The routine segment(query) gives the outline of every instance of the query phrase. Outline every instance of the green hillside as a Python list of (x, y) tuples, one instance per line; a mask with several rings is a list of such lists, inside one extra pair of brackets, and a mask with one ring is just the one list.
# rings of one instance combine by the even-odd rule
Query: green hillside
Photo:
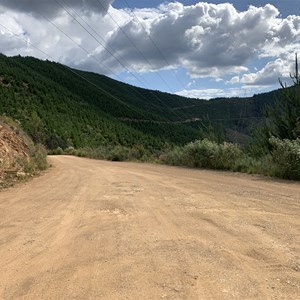
[(278, 92), (274, 92), (255, 96), (251, 98), (216, 99), (208, 101), (196, 99), (190, 99), (165, 93), (138, 88), (114, 80), (102, 75), (70, 69), (60, 64), (48, 61), (43, 61), (30, 57), (7, 57), (0, 54), (0, 114), (4, 114), (18, 120), (35, 141), (41, 142), (51, 149), (59, 146), (63, 148), (68, 146), (81, 147), (85, 146), (96, 147), (100, 145), (122, 145), (130, 147), (141, 143), (148, 149), (161, 149), (166, 143), (173, 144), (184, 144), (207, 135), (207, 128), (211, 124), (220, 130), (225, 132), (227, 140), (242, 141), (250, 135), (253, 128), (262, 118), (262, 112), (265, 105), (273, 102), (277, 96)]

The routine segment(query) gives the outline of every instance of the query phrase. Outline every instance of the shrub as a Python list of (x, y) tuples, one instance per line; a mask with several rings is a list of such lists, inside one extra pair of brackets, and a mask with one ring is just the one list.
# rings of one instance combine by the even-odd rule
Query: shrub
[(237, 160), (244, 156), (243, 155), (243, 154), (239, 146), (240, 145), (229, 143), (224, 143), (219, 145), (219, 150), (216, 163), (217, 168), (224, 169), (232, 169)]
[(164, 153), (160, 156), (160, 160), (164, 163), (168, 164), (169, 165), (177, 166), (184, 165), (183, 160), (183, 147), (178, 147), (178, 146), (171, 150), (169, 149)]
[(205, 140), (199, 140), (192, 143), (187, 144), (184, 148), (184, 155), (183, 160), (185, 165), (193, 167), (214, 168), (215, 168), (215, 163), (216, 163), (215, 159), (218, 154), (219, 147), (217, 143), (209, 141), (208, 139), (203, 139)]
[(48, 154), (51, 155), (63, 155), (64, 153), (63, 149), (59, 147), (58, 148), (50, 150), (48, 150)]
[(81, 157), (88, 157), (88, 158), (104, 160), (107, 159), (108, 155), (112, 149), (111, 147), (99, 146), (101, 147), (95, 148), (86, 147), (82, 148), (76, 149), (70, 153), (68, 153), (66, 154), (75, 155)]
[(74, 147), (70, 146), (71, 147), (66, 148), (63, 152), (68, 155), (76, 155), (76, 149)]
[(140, 161), (149, 161), (151, 157), (151, 152), (148, 150), (142, 145), (135, 145), (130, 149), (129, 154), (129, 160)]
[(129, 158), (130, 150), (127, 148), (119, 145), (115, 147), (108, 153), (107, 158), (108, 160), (113, 161), (124, 161), (129, 160)]
[(194, 142), (190, 143), (183, 147), (177, 147), (168, 153), (162, 156), (162, 159), (165, 163), (173, 165), (182, 165), (190, 167), (194, 167), (216, 169), (232, 169), (234, 165), (236, 160), (242, 156), (242, 152), (238, 145), (227, 143), (219, 144), (206, 139), (203, 140), (198, 140)]
[(272, 159), (271, 155), (267, 155), (260, 157), (259, 158), (250, 156), (247, 154), (243, 154), (241, 157), (236, 160), (234, 165), (233, 166), (232, 170), (236, 172), (241, 172), (251, 174), (261, 174), (269, 176), (275, 176), (275, 167), (273, 163), (272, 165)]
[(21, 170), (28, 174), (33, 174), (40, 170), (44, 170), (48, 167), (47, 158), (47, 152), (44, 146), (40, 144), (36, 144), (38, 145), (31, 145), (30, 148), (30, 157), (31, 158), (27, 159), (21, 156), (17, 158), (15, 163), (19, 165), (21, 168)]
[(273, 149), (271, 153), (272, 157), (272, 161), (275, 166), (275, 176), (282, 177), (282, 178), (300, 180), (300, 139), (294, 140), (288, 140), (286, 139), (282, 140), (274, 137), (270, 137), (270, 142), (273, 147)]
[(47, 152), (44, 146), (40, 144), (38, 144), (36, 145), (30, 149), (30, 158), (31, 156), (30, 162), (33, 166), (34, 171), (37, 170), (45, 170), (47, 167), (48, 166), (47, 161)]

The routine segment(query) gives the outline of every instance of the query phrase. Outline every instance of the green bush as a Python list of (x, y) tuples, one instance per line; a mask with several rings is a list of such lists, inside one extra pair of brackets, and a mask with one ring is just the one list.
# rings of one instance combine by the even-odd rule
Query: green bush
[(59, 147), (55, 149), (48, 150), (48, 154), (51, 155), (63, 155), (64, 153), (63, 149)]
[(183, 155), (184, 153), (183, 161), (185, 165), (193, 167), (211, 168), (215, 168), (216, 161), (215, 161), (219, 151), (219, 146), (217, 143), (209, 141), (208, 139), (203, 139), (205, 140), (199, 140), (192, 143), (187, 144), (184, 148)]
[(194, 142), (190, 143), (183, 147), (177, 147), (168, 153), (162, 156), (162, 159), (165, 163), (173, 165), (182, 165), (190, 167), (206, 168), (213, 169), (232, 169), (234, 165), (236, 160), (242, 156), (242, 152), (238, 145), (227, 143), (219, 144), (206, 139), (203, 140), (198, 140)]
[(241, 157), (236, 160), (231, 170), (237, 172), (239, 172), (251, 174), (261, 174), (269, 176), (275, 176), (275, 167), (273, 163), (272, 162), (272, 158), (270, 154), (260, 157), (259, 158), (250, 156), (249, 155), (244, 153)]
[(72, 155), (76, 155), (76, 149), (73, 147), (71, 146), (67, 148), (63, 151), (65, 153), (63, 154)]
[(274, 175), (282, 178), (300, 180), (300, 139), (294, 140), (288, 140), (286, 139), (282, 140), (274, 137), (270, 137), (270, 142), (273, 147), (271, 154), (273, 163), (275, 167), (275, 173)]
[(176, 146), (173, 150), (171, 149), (167, 149), (159, 158), (159, 160), (166, 164), (176, 166), (184, 165), (183, 159), (184, 155), (183, 152), (183, 147)]
[(129, 160), (129, 158), (130, 150), (128, 148), (121, 146), (116, 146), (109, 152), (106, 158), (111, 161), (124, 161)]
[(134, 145), (129, 151), (129, 155), (128, 159), (132, 161), (149, 161), (151, 158), (151, 152), (142, 145), (138, 144), (140, 145)]
[(40, 144), (36, 144), (31, 150), (30, 157), (31, 155), (31, 160), (30, 160), (33, 165), (35, 170), (44, 170), (48, 167), (47, 160), (47, 152), (44, 146)]

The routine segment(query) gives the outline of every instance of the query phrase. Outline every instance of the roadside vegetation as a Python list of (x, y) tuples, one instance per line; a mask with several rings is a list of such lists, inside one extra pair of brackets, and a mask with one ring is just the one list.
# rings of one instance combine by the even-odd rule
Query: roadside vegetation
[(254, 136), (248, 145), (242, 146), (234, 144), (222, 143), (218, 143), (206, 139), (190, 143), (182, 147), (176, 147), (162, 156), (162, 161), (168, 164), (191, 167), (196, 167), (227, 170), (259, 174), (278, 177), (287, 179), (300, 180), (300, 76), (299, 76), (297, 55), (296, 54), (295, 65), (295, 74), (291, 74), (292, 86), (288, 88), (286, 84), (280, 81), (282, 92), (280, 97), (276, 100), (274, 105), (267, 105), (264, 112), (265, 118), (263, 124), (256, 128)]
[(246, 150), (241, 148), (239, 145), (226, 143), (220, 144), (206, 140), (197, 141), (189, 144), (183, 147), (176, 147), (171, 151), (162, 156), (162, 161), (167, 164), (181, 166), (205, 168), (209, 169), (228, 170), (236, 172), (241, 172), (253, 174), (260, 174), (288, 179), (300, 180), (300, 139), (292, 140), (287, 139), (283, 140), (273, 137), (269, 141), (271, 148), (270, 152), (262, 156), (256, 156)]
[(60, 148), (50, 151), (49, 154), (56, 155), (69, 155), (114, 161), (132, 161), (160, 163), (176, 166), (221, 170), (227, 170), (235, 172), (240, 172), (252, 174), (261, 174), (269, 176), (295, 180), (300, 180), (300, 139), (292, 140), (287, 139), (283, 140), (273, 137), (269, 141), (272, 146), (271, 151), (263, 156), (256, 156), (239, 145), (225, 142), (221, 144), (207, 139), (197, 140), (184, 146), (176, 146), (152, 153), (141, 146), (139, 147), (128, 148), (123, 146), (94, 148), (83, 148), (79, 149), (69, 148), (63, 150)]

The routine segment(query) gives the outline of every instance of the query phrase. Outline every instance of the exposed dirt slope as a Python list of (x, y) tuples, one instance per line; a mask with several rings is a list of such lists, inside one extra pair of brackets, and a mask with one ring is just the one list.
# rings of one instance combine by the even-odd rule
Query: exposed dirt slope
[(300, 183), (268, 180), (259, 177), (219, 172), (192, 170), (172, 167), (129, 163), (113, 163), (72, 157), (60, 156), (49, 159), (54, 166), (43, 176), (34, 179), (30, 182), (0, 193), (0, 299), (231, 299), (299, 299), (300, 291)]
[(6, 124), (0, 120), (0, 185), (5, 173), (16, 173), (19, 171), (23, 171), (23, 166), (21, 163), (23, 160), (28, 161), (30, 157), (29, 154), (29, 142), (24, 135), (20, 134), (16, 128), (12, 126)]

